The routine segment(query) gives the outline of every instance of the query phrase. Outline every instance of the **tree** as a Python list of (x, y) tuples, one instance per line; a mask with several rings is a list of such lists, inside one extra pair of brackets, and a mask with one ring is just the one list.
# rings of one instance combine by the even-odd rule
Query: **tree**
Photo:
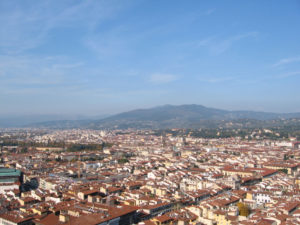
[(57, 158), (55, 158), (56, 163), (57, 162), (61, 162), (63, 160), (59, 157)]
[(288, 170), (285, 168), (283, 169), (282, 169), (277, 170), (286, 174), (288, 174)]
[(28, 148), (26, 147), (22, 147), (22, 150), (21, 148), (20, 153), (27, 153), (28, 152)]
[(120, 164), (123, 164), (129, 162), (129, 160), (125, 158), (122, 158), (118, 160), (119, 165)]

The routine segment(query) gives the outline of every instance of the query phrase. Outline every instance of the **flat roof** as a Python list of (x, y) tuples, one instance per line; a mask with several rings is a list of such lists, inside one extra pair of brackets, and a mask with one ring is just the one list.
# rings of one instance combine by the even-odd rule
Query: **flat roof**
[(21, 171), (19, 170), (14, 169), (10, 168), (0, 168), (0, 177), (16, 176), (20, 176), (21, 175)]

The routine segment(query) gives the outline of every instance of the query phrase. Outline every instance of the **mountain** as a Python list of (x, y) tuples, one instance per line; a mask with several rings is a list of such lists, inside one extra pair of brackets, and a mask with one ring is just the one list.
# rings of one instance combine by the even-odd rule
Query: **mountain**
[(270, 125), (274, 124), (279, 125), (280, 121), (295, 118), (300, 118), (300, 113), (272, 113), (266, 112), (244, 111), (231, 111), (205, 107), (205, 106), (192, 104), (194, 105), (181, 105), (177, 106), (171, 105), (166, 105), (148, 109), (140, 109), (122, 113), (100, 120), (93, 121), (86, 126), (92, 129), (103, 129), (107, 128), (112, 129), (125, 129), (129, 128), (146, 129), (180, 128), (202, 128), (226, 126), (231, 122), (238, 127), (243, 126), (259, 125), (264, 126), (264, 124)]
[(220, 127), (229, 128), (242, 128), (269, 127), (293, 125), (300, 125), (300, 119), (294, 120), (292, 118), (300, 118), (300, 113), (276, 113), (249, 111), (231, 111), (205, 107), (206, 106), (191, 104), (193, 105), (181, 105), (177, 106), (173, 105), (167, 105), (146, 109), (139, 109), (126, 112), (103, 118), (96, 119), (94, 118), (65, 119), (46, 121), (39, 121), (32, 123), (27, 123), (26, 127), (48, 128), (55, 129), (69, 129), (73, 128), (96, 129), (126, 129), (130, 128), (137, 129), (155, 129), (178, 128), (216, 128)]

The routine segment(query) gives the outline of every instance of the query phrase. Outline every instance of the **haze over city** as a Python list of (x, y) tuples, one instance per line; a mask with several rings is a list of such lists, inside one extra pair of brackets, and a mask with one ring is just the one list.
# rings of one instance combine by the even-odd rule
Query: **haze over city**
[(167, 104), (199, 104), (211, 107), (232, 110), (250, 110), (276, 112), (300, 112), (300, 43), (300, 5), (299, 1), (137, 1), (17, 1), (0, 1), (0, 115), (14, 114), (19, 115), (39, 114), (96, 115), (113, 114), (138, 108), (146, 108)]

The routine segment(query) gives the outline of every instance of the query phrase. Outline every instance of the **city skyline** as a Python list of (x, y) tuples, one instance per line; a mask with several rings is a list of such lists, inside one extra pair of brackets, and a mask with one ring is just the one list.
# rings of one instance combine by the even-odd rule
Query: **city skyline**
[(0, 3), (0, 100), (1, 114), (48, 114), (93, 115), (114, 114), (139, 108), (147, 108), (167, 104), (177, 105), (186, 104), (197, 104), (229, 110), (246, 110), (276, 112), (300, 112), (299, 88), (300, 76), (300, 46), (298, 42), (300, 35), (298, 22), (300, 18), (300, 5), (298, 1), (273, 1), (272, 3), (259, 1), (243, 2), (235, 1), (217, 2), (190, 1), (186, 3), (179, 1), (135, 1), (83, 1), (79, 2), (67, 1), (4, 1)]

